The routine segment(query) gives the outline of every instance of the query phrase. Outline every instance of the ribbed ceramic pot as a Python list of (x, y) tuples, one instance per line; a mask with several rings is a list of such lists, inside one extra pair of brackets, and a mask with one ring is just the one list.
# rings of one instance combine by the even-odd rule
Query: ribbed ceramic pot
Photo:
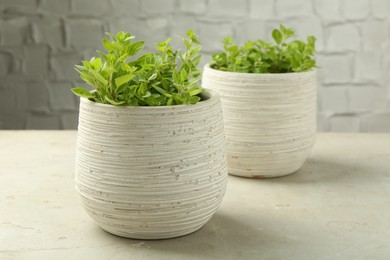
[(204, 69), (202, 83), (204, 87), (217, 91), (220, 95), (222, 106), (225, 128), (227, 154), (230, 174), (246, 177), (259, 178), (265, 178), (282, 176), (290, 174), (300, 169), (307, 157), (315, 141), (316, 129), (316, 70), (306, 72), (275, 74), (256, 74), (228, 72), (216, 70), (207, 65)]
[(122, 107), (100, 104), (81, 98), (78, 133), (76, 165), (76, 187), (84, 207), (91, 217), (105, 230), (113, 234), (129, 238), (146, 239), (159, 239), (176, 237), (188, 234), (199, 229), (210, 219), (217, 209), (224, 195), (227, 183), (227, 164), (224, 143), (223, 121), (219, 95), (212, 91), (208, 91), (203, 94), (203, 100), (197, 104), (160, 107)]

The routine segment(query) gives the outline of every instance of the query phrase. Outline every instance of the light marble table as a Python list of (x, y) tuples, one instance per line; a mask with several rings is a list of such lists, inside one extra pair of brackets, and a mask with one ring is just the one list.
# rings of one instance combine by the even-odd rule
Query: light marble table
[(80, 204), (74, 186), (74, 168), (76, 131), (0, 131), (0, 259), (170, 259), (355, 259), (390, 259), (390, 134), (319, 134), (311, 156), (300, 171), (287, 177), (263, 180), (229, 177), (228, 190), (221, 207), (210, 221), (200, 230), (190, 235), (174, 239), (155, 241), (146, 241), (126, 239), (111, 235), (100, 229), (86, 214)]

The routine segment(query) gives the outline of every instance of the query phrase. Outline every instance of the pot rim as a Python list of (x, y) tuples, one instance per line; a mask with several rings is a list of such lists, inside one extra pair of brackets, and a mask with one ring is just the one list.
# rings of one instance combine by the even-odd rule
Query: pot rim
[(308, 71), (301, 72), (297, 72), (277, 73), (250, 73), (236, 72), (224, 71), (215, 69), (210, 66), (210, 63), (207, 63), (204, 67), (204, 71), (209, 70), (224, 76), (232, 76), (246, 78), (257, 78), (261, 77), (276, 78), (284, 78), (295, 77), (301, 75), (307, 75), (316, 74), (317, 70), (314, 68)]
[(154, 110), (169, 109), (184, 108), (188, 107), (190, 108), (194, 108), (209, 104), (210, 103), (217, 102), (219, 99), (219, 95), (216, 91), (209, 89), (203, 88), (206, 90), (201, 93), (201, 95), (204, 95), (207, 99), (199, 101), (198, 103), (194, 104), (173, 105), (169, 106), (118, 106), (109, 104), (105, 104), (92, 101), (87, 98), (81, 97), (80, 96), (80, 101), (89, 105), (93, 105), (105, 108), (116, 109), (141, 109)]

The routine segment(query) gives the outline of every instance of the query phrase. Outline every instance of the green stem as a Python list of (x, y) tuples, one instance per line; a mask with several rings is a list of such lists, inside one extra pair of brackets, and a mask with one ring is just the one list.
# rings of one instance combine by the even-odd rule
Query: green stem
[(113, 73), (111, 72), (109, 81), (109, 85), (111, 97), (115, 97), (113, 95), (113, 79), (112, 79), (113, 77)]

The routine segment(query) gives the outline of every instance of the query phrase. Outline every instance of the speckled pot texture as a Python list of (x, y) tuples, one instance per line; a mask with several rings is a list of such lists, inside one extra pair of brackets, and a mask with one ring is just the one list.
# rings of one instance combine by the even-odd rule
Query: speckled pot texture
[(316, 70), (306, 72), (275, 74), (255, 74), (227, 72), (216, 70), (207, 65), (204, 69), (202, 81), (203, 87), (217, 91), (221, 96), (226, 138), (226, 146), (228, 157), (229, 173), (233, 175), (255, 178), (266, 178), (284, 176), (295, 172), (300, 169), (308, 156), (315, 141), (316, 129), (316, 113), (317, 103)]
[(80, 108), (76, 164), (76, 187), (83, 205), (88, 213), (100, 227), (113, 234), (129, 238), (146, 239), (159, 239), (177, 237), (191, 233), (202, 227), (212, 216), (219, 206), (226, 190), (227, 178), (227, 164), (224, 143), (223, 121), (219, 95), (212, 91), (206, 91), (203, 95), (203, 100), (195, 105), (185, 105), (161, 107), (119, 107), (95, 103), (81, 97)]

